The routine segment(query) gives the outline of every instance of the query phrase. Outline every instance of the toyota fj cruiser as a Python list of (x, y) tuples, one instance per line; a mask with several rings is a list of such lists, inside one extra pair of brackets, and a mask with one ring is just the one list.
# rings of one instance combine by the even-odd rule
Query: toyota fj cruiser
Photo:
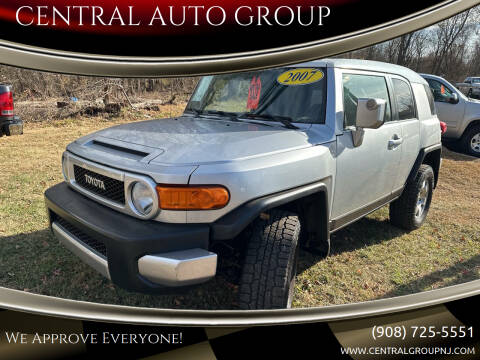
[(395, 65), (365, 61), (332, 59), (260, 71), (202, 77), (183, 114), (176, 118), (130, 123), (109, 128), (81, 138), (68, 145), (62, 159), (65, 181), (47, 190), (45, 195), (52, 231), (70, 250), (120, 287), (139, 292), (162, 292), (202, 283), (215, 276), (217, 264), (216, 243), (227, 242), (244, 250), (238, 302), (242, 309), (277, 308), (290, 307), (293, 295), (297, 255), (299, 246), (327, 255), (330, 248), (330, 234), (389, 203), (391, 223), (410, 231), (420, 227), (425, 220), (438, 178), (441, 148), (439, 120), (435, 114), (433, 97), (426, 81), (413, 71)]

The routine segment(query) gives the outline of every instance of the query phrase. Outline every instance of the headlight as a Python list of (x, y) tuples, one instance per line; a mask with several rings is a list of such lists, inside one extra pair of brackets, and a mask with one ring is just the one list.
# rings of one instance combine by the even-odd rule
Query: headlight
[(229, 201), (230, 195), (228, 191), (225, 187), (218, 185), (177, 186), (162, 185), (158, 185), (156, 189), (159, 199), (159, 208), (166, 210), (210, 210), (219, 209), (225, 207)]
[(62, 155), (62, 173), (65, 180), (66, 181), (68, 182), (69, 180), (68, 176), (67, 161), (65, 155)]
[(140, 215), (146, 216), (150, 214), (152, 210), (154, 202), (154, 195), (152, 189), (143, 183), (141, 182), (136, 182), (133, 186), (131, 192), (131, 197), (133, 205), (135, 209)]

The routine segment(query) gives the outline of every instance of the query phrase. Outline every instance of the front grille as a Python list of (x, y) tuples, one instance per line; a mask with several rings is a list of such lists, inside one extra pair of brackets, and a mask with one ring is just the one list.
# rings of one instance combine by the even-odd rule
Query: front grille
[(107, 252), (105, 244), (100, 241), (93, 238), (82, 231), (75, 226), (70, 223), (56, 214), (52, 214), (53, 218), (52, 220), (59, 224), (63, 228), (78, 240), (91, 249), (103, 256), (107, 258)]
[[(89, 191), (108, 199), (121, 204), (124, 205), (125, 203), (124, 182), (99, 174), (76, 165), (74, 165), (74, 174), (76, 183), (83, 188)], [(95, 180), (93, 181), (87, 182), (87, 176)]]

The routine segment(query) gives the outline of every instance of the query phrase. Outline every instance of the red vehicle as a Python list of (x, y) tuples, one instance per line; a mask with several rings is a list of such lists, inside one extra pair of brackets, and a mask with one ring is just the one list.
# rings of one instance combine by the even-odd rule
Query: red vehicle
[(18, 116), (14, 116), (14, 110), (13, 95), (12, 90), (10, 85), (0, 84), (0, 137), (4, 134), (8, 136), (13, 135), (17, 135), (23, 134), (23, 123)]
[(440, 122), (441, 133), (442, 135), (446, 132), (447, 128), (447, 124), (445, 122), (441, 121)]

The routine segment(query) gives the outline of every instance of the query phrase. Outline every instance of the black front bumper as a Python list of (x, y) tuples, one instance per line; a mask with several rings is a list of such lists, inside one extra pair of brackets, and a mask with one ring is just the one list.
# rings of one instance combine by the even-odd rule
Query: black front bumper
[(207, 250), (209, 245), (209, 226), (205, 224), (171, 224), (141, 220), (117, 212), (93, 201), (73, 190), (64, 182), (49, 188), (45, 193), (45, 199), (51, 224), (57, 220), (63, 222), (77, 233), (79, 237), (92, 240), (94, 244), (87, 244), (102, 256), (106, 257), (111, 280), (117, 285), (128, 290), (151, 293), (166, 293), (170, 288), (177, 292), (181, 289), (179, 287), (169, 288), (155, 284), (140, 275), (138, 269), (138, 259), (145, 255), (159, 253), (163, 253), (198, 248)]

